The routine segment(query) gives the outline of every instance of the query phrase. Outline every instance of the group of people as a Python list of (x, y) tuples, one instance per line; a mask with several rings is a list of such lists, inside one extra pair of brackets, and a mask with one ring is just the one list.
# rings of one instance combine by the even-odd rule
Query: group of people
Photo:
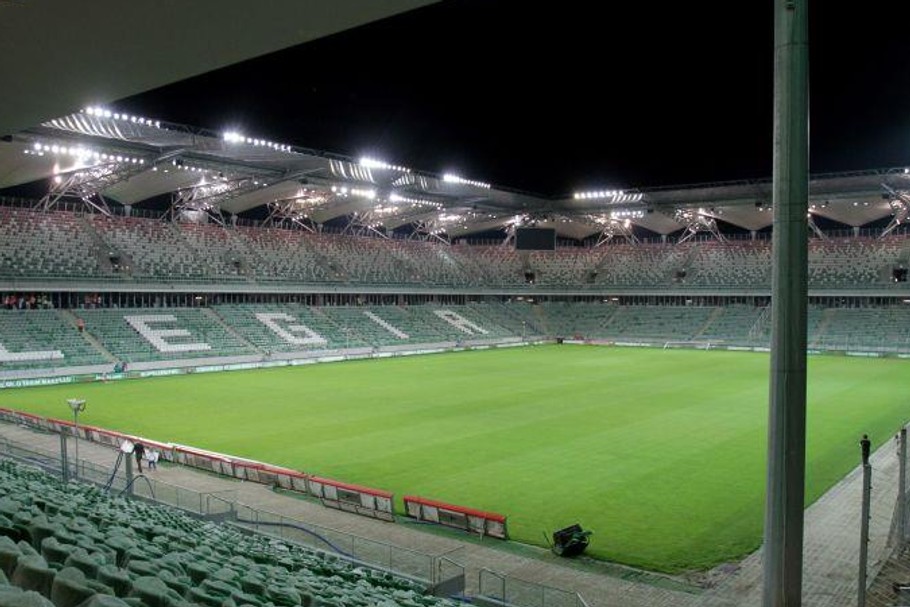
[(48, 309), (53, 307), (46, 295), (5, 294), (0, 297), (0, 305), (6, 309), (18, 309), (22, 310), (29, 309)]
[(136, 461), (138, 473), (143, 473), (143, 462), (146, 463), (148, 471), (152, 471), (157, 470), (157, 464), (160, 457), (160, 452), (153, 447), (146, 448), (142, 443), (138, 442), (134, 444), (127, 439), (124, 439), (120, 446), (121, 451), (125, 454), (133, 453)]
[(160, 455), (159, 451), (153, 447), (146, 448), (142, 443), (136, 443), (134, 447), (134, 454), (137, 464), (138, 472), (143, 473), (142, 465), (143, 459), (147, 464), (148, 471), (157, 470), (157, 465)]

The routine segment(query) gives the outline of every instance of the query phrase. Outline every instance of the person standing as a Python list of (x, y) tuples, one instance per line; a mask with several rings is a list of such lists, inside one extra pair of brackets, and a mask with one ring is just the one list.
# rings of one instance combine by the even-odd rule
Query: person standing
[(145, 453), (145, 449), (142, 443), (136, 442), (133, 450), (135, 457), (137, 465), (138, 471), (141, 475), (142, 471), (142, 461), (144, 458)]
[(147, 457), (148, 469), (151, 473), (152, 470), (157, 470), (157, 464), (159, 456), (159, 453), (157, 449), (153, 447), (151, 447), (148, 452)]

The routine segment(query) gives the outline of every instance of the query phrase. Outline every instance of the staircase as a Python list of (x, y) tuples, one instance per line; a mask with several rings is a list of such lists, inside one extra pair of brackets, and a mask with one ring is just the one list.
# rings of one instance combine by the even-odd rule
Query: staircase
[(266, 350), (254, 344), (247, 339), (229, 324), (211, 308), (205, 307), (201, 309), (203, 314), (210, 318), (213, 322), (225, 330), (229, 334), (233, 336), (253, 351), (261, 353), (267, 353)]
[[(114, 274), (114, 270), (109, 255), (112, 249), (102, 238), (91, 223), (81, 214), (77, 214), (78, 218), (84, 229), (83, 231), (89, 235), (94, 245), (91, 252), (95, 255), (103, 272), (107, 274)], [(131, 267), (130, 260), (124, 260), (121, 254), (121, 267)]]
[(543, 308), (539, 305), (532, 305), (532, 312), (536, 320), (538, 330), (542, 330), (542, 332), (545, 336), (552, 337), (554, 336)]
[(299, 250), (304, 251), (306, 255), (315, 259), (317, 265), (322, 267), (325, 272), (325, 276), (331, 281), (347, 282), (349, 278), (345, 270), (341, 267), (337, 266), (327, 257), (318, 251), (316, 247), (310, 242), (308, 238), (300, 238)]
[(705, 332), (724, 312), (724, 308), (720, 306), (714, 309), (705, 322), (692, 336), (692, 341), (697, 341)]
[[(120, 360), (104, 347), (100, 341), (87, 330), (83, 330), (81, 334), (85, 340), (95, 348), (105, 358), (111, 363), (116, 363)], [(57, 314), (65, 321), (72, 325), (74, 330), (78, 330), (78, 321), (79, 319), (75, 313), (67, 309), (58, 309)]]
[(823, 336), (827, 330), (827, 328), (834, 320), (834, 316), (837, 310), (836, 308), (827, 308), (822, 313), (821, 319), (815, 328), (813, 334), (809, 336), (809, 342), (808, 347), (812, 348), (816, 347), (819, 338)]
[(375, 322), (400, 339), (404, 340), (409, 339), (409, 335), (398, 329), (375, 314), (370, 311), (364, 311), (363, 314)]
[(612, 322), (613, 318), (619, 313), (621, 306), (615, 305), (610, 307), (610, 311), (602, 318), (600, 325), (602, 328), (606, 329), (608, 325)]
[(665, 278), (669, 283), (673, 283), (677, 282), (676, 277), (676, 273), (680, 270), (686, 270), (686, 275), (685, 280), (690, 283), (694, 275), (690, 275), (692, 265), (692, 261), (699, 252), (699, 248), (696, 246), (690, 246), (684, 259), (679, 262), (679, 266), (671, 267), (669, 272)]
[(769, 305), (762, 309), (762, 311), (750, 329), (748, 335), (749, 339), (754, 342), (762, 340), (765, 326), (767, 326), (771, 310), (771, 306)]

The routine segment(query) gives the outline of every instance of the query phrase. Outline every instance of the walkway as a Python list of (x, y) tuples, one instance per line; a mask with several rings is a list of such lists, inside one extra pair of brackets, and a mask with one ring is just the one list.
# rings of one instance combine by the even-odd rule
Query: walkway
[[(221, 477), (177, 465), (162, 465), (152, 476), (160, 481), (202, 492), (236, 491), (236, 500), (253, 507), (352, 534), (437, 556), (445, 555), (465, 566), (468, 593), (477, 589), (479, 571), (483, 568), (537, 583), (579, 592), (591, 607), (728, 607), (760, 604), (761, 561), (760, 552), (747, 557), (736, 572), (727, 576), (716, 589), (706, 592), (687, 592), (644, 583), (638, 583), (566, 563), (546, 550), (529, 547), (522, 549), (524, 555), (503, 549), (503, 543), (493, 538), (471, 543), (446, 534), (430, 533), (416, 525), (388, 523), (326, 508), (315, 502), (276, 492), (263, 485)], [(805, 605), (851, 605), (855, 603), (856, 560), (859, 513), (859, 472), (857, 468), (807, 511), (806, 542)], [(888, 444), (872, 456), (876, 476), (874, 484), (871, 555), (880, 561), (884, 552), (896, 493), (897, 461), (892, 445)], [(50, 451), (59, 450), (59, 438), (55, 435), (35, 432), (26, 428), (0, 423), (0, 437)], [(103, 466), (112, 466), (116, 458), (115, 452), (101, 445), (80, 441), (80, 457)]]

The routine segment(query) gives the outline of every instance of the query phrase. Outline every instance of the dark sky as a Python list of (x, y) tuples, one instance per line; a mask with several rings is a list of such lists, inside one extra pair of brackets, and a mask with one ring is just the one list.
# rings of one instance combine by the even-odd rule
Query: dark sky
[[(475, 0), (451, 0), (156, 90), (113, 104), (120, 109), (165, 120), (220, 130), (235, 127), (248, 135), (356, 156), (367, 154), (430, 172), (456, 171), (463, 176), (544, 194), (562, 194), (583, 188), (639, 187), (771, 176), (773, 5), (772, 1), (630, 2)], [(902, 28), (910, 14), (910, 3), (884, 2), (847, 3), (814, 1), (810, 10), (812, 171), (825, 172), (910, 164), (910, 42)]]

